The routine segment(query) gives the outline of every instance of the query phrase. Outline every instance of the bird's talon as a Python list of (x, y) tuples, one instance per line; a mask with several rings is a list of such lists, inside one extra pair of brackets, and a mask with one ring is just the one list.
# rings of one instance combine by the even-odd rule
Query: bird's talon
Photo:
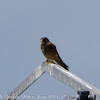
[(48, 61), (48, 63), (56, 64), (53, 62), (53, 61)]
[(47, 60), (44, 60), (43, 63), (48, 62)]

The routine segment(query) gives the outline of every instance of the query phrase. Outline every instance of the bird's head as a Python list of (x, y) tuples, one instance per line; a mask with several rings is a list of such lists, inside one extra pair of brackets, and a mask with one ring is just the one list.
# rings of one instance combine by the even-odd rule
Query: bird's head
[(41, 43), (45, 44), (49, 42), (49, 39), (46, 37), (44, 37), (40, 39), (41, 41)]

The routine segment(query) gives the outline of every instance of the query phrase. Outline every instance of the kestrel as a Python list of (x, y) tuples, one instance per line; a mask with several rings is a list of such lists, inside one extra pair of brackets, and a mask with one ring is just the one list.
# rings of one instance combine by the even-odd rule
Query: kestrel
[(57, 51), (56, 46), (52, 43), (51, 43), (47, 37), (43, 37), (42, 39), (41, 37), (41, 49), (44, 55), (47, 59), (46, 61), (54, 61), (61, 66), (67, 70), (70, 70), (67, 68), (69, 68), (62, 60), (59, 55)]

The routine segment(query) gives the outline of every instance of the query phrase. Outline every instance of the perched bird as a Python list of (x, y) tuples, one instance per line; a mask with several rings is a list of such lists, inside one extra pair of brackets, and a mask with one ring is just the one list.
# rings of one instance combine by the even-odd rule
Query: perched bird
[(46, 61), (53, 60), (51, 61), (56, 61), (57, 63), (58, 64), (67, 70), (70, 70), (67, 68), (69, 68), (62, 60), (59, 55), (57, 51), (56, 46), (52, 43), (51, 43), (47, 37), (43, 37), (42, 39), (41, 37), (41, 49), (44, 55), (47, 59)]

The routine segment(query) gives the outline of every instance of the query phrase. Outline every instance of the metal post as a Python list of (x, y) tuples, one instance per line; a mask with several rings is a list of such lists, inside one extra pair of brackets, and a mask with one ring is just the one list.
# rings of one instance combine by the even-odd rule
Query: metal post
[(89, 91), (78, 91), (79, 97), (78, 96), (77, 100), (89, 100), (88, 95), (89, 97)]

